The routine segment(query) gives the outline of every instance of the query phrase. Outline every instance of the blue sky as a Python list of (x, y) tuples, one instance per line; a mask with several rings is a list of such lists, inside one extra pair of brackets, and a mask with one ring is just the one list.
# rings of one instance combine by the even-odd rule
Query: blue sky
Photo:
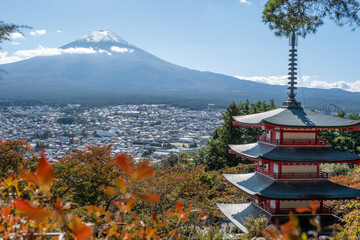
[[(261, 13), (266, 1), (262, 0), (130, 0), (51, 0), (13, 0), (2, 3), (0, 20), (34, 27), (30, 30), (24, 30), (25, 38), (15, 38), (10, 42), (1, 43), (0, 63), (18, 60), (17, 51), (44, 48), (56, 48), (75, 40), (93, 30), (110, 29), (129, 42), (163, 59), (185, 67), (206, 71), (210, 71), (273, 84), (286, 84), (288, 53), (288, 40), (276, 37), (261, 20)], [(315, 35), (311, 35), (304, 39), (299, 39), (299, 63), (302, 79), (298, 85), (325, 88), (338, 87), (352, 91), (360, 91), (359, 61), (360, 47), (360, 30), (353, 31), (347, 26), (340, 28), (331, 22), (326, 22)]]

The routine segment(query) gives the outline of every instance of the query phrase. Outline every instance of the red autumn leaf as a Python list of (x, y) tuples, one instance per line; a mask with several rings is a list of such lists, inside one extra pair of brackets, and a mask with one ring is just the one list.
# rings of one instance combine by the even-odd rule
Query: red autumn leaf
[(91, 238), (92, 234), (92, 229), (84, 224), (78, 217), (75, 217), (73, 220), (71, 227), (72, 230), (77, 240), (86, 240)]
[(155, 213), (152, 213), (152, 218), (154, 222), (157, 222), (157, 217)]
[(133, 174), (133, 178), (136, 179), (145, 179), (150, 177), (153, 176), (154, 172), (154, 168), (146, 163), (140, 163), (137, 168)]
[(51, 213), (41, 208), (38, 208), (33, 206), (27, 201), (23, 199), (19, 200), (14, 200), (13, 203), (16, 209), (20, 211), (23, 214), (33, 219), (37, 220), (41, 220), (49, 216), (50, 214)]
[(311, 212), (311, 209), (307, 207), (299, 207), (295, 209), (297, 213)]
[(117, 155), (114, 159), (115, 164), (119, 166), (121, 170), (123, 170), (129, 177), (132, 173), (132, 169), (130, 163), (128, 161), (125, 153), (122, 154), (118, 155)]

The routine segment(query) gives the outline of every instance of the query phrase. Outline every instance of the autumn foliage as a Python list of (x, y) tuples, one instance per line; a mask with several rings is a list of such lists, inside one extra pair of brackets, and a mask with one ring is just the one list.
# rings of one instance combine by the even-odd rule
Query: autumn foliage
[[(90, 161), (89, 158), (97, 156), (103, 166), (97, 165), (85, 166), (84, 161), (82, 167), (91, 175), (90, 171), (94, 170), (99, 174), (102, 168), (113, 171), (104, 176), (98, 175), (98, 182), (93, 185), (103, 189), (93, 189), (101, 192), (104, 196), (111, 199), (110, 205), (105, 202), (106, 209), (102, 206), (91, 205), (83, 207), (84, 211), (79, 214), (73, 211), (71, 202), (64, 203), (52, 190), (59, 183), (52, 166), (51, 167), (43, 153), (40, 158), (34, 172), (21, 169), (18, 177), (11, 173), (5, 178), (1, 179), (0, 186), (1, 201), (0, 214), (0, 237), (7, 239), (19, 239), (23, 237), (30, 239), (48, 239), (45, 234), (54, 233), (65, 233), (66, 239), (166, 239), (176, 239), (182, 236), (184, 226), (189, 222), (191, 218), (195, 218), (199, 221), (206, 221), (206, 214), (189, 206), (185, 208), (179, 201), (168, 211), (159, 213), (151, 212), (138, 214), (135, 210), (138, 204), (145, 203), (155, 205), (161, 200), (157, 194), (150, 192), (142, 192), (134, 191), (137, 183), (153, 178), (154, 168), (145, 162), (135, 164), (130, 157), (123, 154), (111, 159), (105, 154), (108, 148), (96, 147), (86, 151), (77, 153), (68, 158), (63, 159), (64, 164), (70, 164), (76, 171), (81, 172), (73, 166), (80, 163), (79, 159)], [(86, 177), (81, 174), (82, 179), (72, 179), (80, 182), (74, 182), (81, 185), (81, 181), (92, 181), (91, 176)], [(57, 188), (63, 189), (70, 186), (60, 184)], [(107, 179), (110, 174), (113, 179)], [(71, 169), (67, 165), (66, 170)]]

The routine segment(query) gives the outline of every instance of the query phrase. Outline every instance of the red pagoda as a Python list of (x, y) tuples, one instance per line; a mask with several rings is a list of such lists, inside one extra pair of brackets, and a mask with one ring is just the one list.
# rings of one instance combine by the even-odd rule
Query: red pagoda
[[(230, 152), (244, 158), (258, 162), (254, 173), (242, 174), (224, 174), (225, 179), (249, 196), (252, 202), (243, 204), (216, 204), (221, 212), (243, 232), (248, 232), (243, 223), (249, 215), (255, 217), (264, 216), (273, 222), (283, 223), (288, 220), (289, 211), (301, 206), (308, 206), (314, 199), (320, 203), (318, 211), (322, 226), (328, 226), (337, 221), (337, 217), (332, 214), (332, 210), (324, 205), (324, 201), (331, 200), (355, 199), (360, 197), (360, 190), (347, 187), (328, 181), (328, 174), (319, 170), (319, 164), (328, 164), (343, 163), (360, 164), (360, 155), (348, 153), (328, 148), (326, 140), (317, 138), (320, 129), (339, 129), (360, 131), (360, 121), (345, 119), (321, 114), (303, 109), (300, 102), (296, 101), (294, 92), (296, 83), (296, 39), (293, 35), (290, 42), (289, 86), (288, 101), (283, 102), (282, 107), (277, 109), (261, 113), (241, 116), (234, 116), (234, 125), (261, 128), (265, 131), (265, 135), (259, 136), (256, 143), (240, 145), (230, 145)], [(300, 223), (303, 230), (308, 228), (309, 213), (299, 214)]]

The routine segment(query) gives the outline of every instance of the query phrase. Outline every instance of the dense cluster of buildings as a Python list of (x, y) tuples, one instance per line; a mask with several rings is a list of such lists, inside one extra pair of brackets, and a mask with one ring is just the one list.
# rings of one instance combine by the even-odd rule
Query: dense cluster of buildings
[(206, 110), (199, 110), (195, 111), (163, 105), (122, 105), (98, 108), (94, 107), (88, 108), (78, 105), (68, 105), (64, 107), (37, 106), (25, 107), (16, 106), (3, 108), (0, 113), (0, 137), (2, 141), (9, 139), (16, 140), (24, 140), (30, 143), (33, 148), (43, 147), (50, 158), (55, 161), (69, 152), (86, 149), (86, 145), (104, 145), (113, 144), (113, 154), (125, 152), (139, 158), (146, 157), (156, 160), (164, 159), (171, 153), (177, 154), (185, 151), (192, 151), (204, 144), (215, 129), (221, 122), (221, 110), (210, 108)]

